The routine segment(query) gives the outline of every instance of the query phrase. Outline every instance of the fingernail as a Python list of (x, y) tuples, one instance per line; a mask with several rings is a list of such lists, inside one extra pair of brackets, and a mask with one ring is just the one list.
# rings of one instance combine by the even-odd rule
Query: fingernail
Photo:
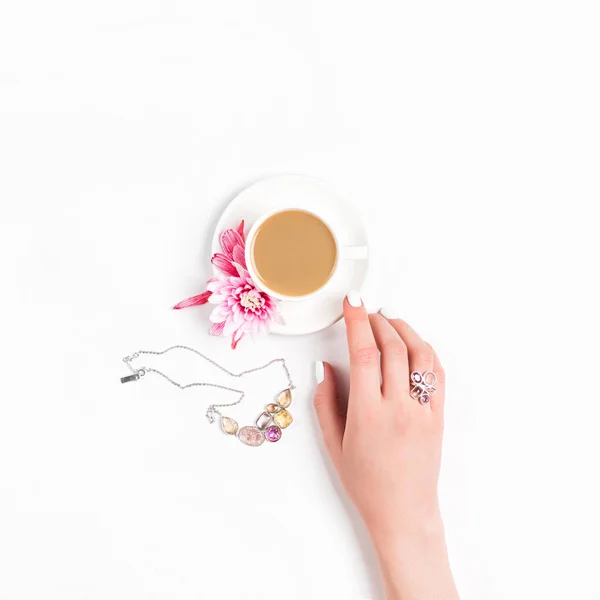
[(387, 319), (393, 320), (399, 318), (395, 311), (391, 309), (387, 308), (383, 308), (378, 312)]
[(362, 306), (362, 301), (359, 292), (353, 290), (348, 293), (347, 298), (349, 304), (353, 307), (358, 307)]
[(315, 372), (317, 383), (317, 384), (321, 384), (324, 380), (325, 378), (324, 365), (322, 361), (317, 361), (315, 365)]

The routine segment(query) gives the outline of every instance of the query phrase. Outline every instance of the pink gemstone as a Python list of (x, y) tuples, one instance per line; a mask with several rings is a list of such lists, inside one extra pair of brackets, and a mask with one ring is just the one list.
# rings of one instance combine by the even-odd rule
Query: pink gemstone
[(263, 443), (265, 438), (262, 431), (255, 427), (250, 426), (246, 426), (241, 429), (238, 434), (239, 439), (245, 444), (251, 446), (259, 446)]
[(280, 427), (276, 426), (271, 426), (266, 430), (265, 435), (266, 439), (271, 442), (275, 442), (280, 440), (282, 436), (282, 431)]

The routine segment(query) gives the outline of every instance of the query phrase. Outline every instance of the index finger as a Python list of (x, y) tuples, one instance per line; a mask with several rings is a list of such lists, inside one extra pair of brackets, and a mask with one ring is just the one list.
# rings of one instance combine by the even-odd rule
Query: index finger
[(379, 361), (379, 353), (371, 327), (366, 309), (358, 292), (349, 292), (344, 305), (344, 315), (347, 331), (347, 335), (350, 358), (350, 396), (349, 407), (353, 404), (374, 399), (381, 399), (381, 383)]

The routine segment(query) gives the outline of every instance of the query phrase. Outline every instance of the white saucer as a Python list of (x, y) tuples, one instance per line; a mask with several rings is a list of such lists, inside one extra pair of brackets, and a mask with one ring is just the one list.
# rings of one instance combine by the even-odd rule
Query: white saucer
[[(269, 178), (255, 183), (238, 194), (226, 208), (217, 225), (212, 244), (213, 253), (221, 251), (219, 238), (223, 230), (237, 227), (241, 221), (245, 220), (246, 235), (257, 218), (270, 211), (292, 207), (316, 211), (334, 228), (342, 245), (357, 246), (367, 246), (367, 237), (362, 222), (351, 206), (323, 182), (309, 177), (298, 175), (287, 175)], [(368, 260), (345, 260), (340, 266), (339, 273), (323, 293), (302, 301), (282, 301), (280, 306), (285, 325), (272, 324), (272, 333), (284, 335), (298, 335), (316, 332), (331, 326), (342, 317), (343, 298), (351, 290), (360, 290), (367, 272)]]

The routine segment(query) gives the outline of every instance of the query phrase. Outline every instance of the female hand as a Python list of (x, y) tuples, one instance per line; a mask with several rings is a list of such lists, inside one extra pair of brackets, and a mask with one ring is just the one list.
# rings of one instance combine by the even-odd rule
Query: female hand
[[(338, 396), (334, 371), (328, 363), (317, 363), (317, 388), (314, 401), (327, 449), (347, 493), (361, 515), (375, 545), (384, 577), (388, 598), (405, 600), (448, 599), (458, 598), (449, 567), (441, 518), (438, 505), (437, 484), (441, 458), (445, 386), (443, 369), (435, 352), (409, 325), (386, 312), (368, 315), (357, 292), (351, 292), (344, 304), (350, 360), (350, 391), (347, 403)], [(410, 374), (414, 371), (432, 371), (437, 375), (436, 394), (424, 406), (410, 395)]]

